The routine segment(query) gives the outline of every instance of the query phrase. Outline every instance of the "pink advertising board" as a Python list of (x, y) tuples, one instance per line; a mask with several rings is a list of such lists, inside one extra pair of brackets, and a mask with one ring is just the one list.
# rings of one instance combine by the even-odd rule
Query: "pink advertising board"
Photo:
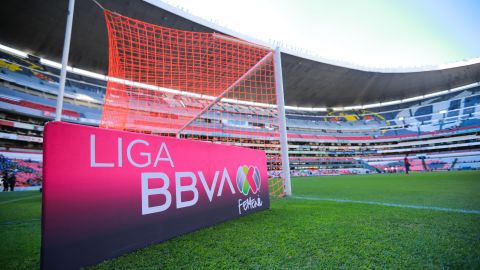
[(59, 122), (53, 122), (46, 125), (44, 134), (44, 183), (43, 187), (41, 264), (43, 269), (75, 269), (121, 255), (127, 252), (169, 239), (184, 233), (257, 211), (269, 208), (268, 181), (265, 151), (211, 143), (103, 129)]

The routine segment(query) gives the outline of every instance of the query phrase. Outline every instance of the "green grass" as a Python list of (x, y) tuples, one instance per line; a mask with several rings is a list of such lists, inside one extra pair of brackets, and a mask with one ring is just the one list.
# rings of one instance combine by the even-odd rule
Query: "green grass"
[(39, 268), (40, 240), (41, 224), (40, 220), (41, 216), (41, 196), (38, 191), (35, 192), (28, 192), (0, 193), (0, 267), (3, 269), (34, 269)]
[[(271, 209), (188, 234), (160, 244), (154, 245), (92, 267), (92, 269), (215, 269), (367, 269), (376, 268), (399, 269), (480, 269), (480, 214), (464, 214), (373, 205), (292, 199), (272, 200)], [(480, 172), (454, 172), (416, 174), (410, 176), (398, 175), (384, 175), (296, 178), (293, 182), (293, 190), (296, 196), (345, 199), (480, 210)], [(40, 197), (35, 193), (29, 193), (0, 194), (0, 264), (3, 269), (26, 269), (39, 268)]]
[(321, 177), (297, 178), (293, 180), (292, 188), (295, 194), (299, 196), (356, 200), (363, 201), (374, 201), (390, 203), (407, 204), (454, 208), (475, 209), (480, 209), (480, 171), (459, 171), (457, 172), (447, 172), (415, 173), (411, 175), (398, 174), (394, 175), (389, 174), (363, 175)]

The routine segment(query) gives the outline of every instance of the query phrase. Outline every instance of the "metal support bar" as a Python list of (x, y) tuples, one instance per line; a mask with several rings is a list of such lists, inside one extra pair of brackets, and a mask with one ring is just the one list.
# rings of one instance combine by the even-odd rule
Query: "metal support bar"
[(73, 20), (73, 16), (74, 10), (75, 0), (70, 0), (69, 3), (67, 17), (67, 22), (65, 34), (63, 51), (62, 58), (62, 66), (60, 78), (59, 90), (57, 98), (56, 110), (56, 114), (55, 121), (61, 121), (65, 85), (67, 68), (69, 52), (70, 47), (71, 35)]
[(268, 60), (273, 54), (273, 52), (270, 52), (245, 73), (230, 86), (225, 90), (210, 103), (204, 108), (194, 117), (190, 120), (177, 131), (176, 136), (178, 138), (183, 130), (192, 123), (204, 113), (223, 98), (223, 97), (237, 86), (243, 81), (247, 79), (258, 69), (264, 66)]
[(290, 170), (288, 150), (288, 146), (286, 126), (285, 106), (284, 101), (283, 80), (282, 76), (281, 55), (279, 47), (275, 48), (275, 56), (274, 63), (275, 75), (276, 89), (278, 110), (279, 122), (280, 139), (281, 153), (282, 166), (283, 176), (285, 181), (285, 185), (284, 189), (287, 196), (292, 196), (291, 183)]

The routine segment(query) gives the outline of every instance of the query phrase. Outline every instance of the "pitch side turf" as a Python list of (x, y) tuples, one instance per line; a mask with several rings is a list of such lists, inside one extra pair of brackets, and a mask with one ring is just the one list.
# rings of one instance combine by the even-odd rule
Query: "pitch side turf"
[[(297, 178), (293, 179), (294, 198), (273, 200), (271, 209), (188, 234), (97, 265), (92, 269), (197, 269), (201, 268), (218, 269), (326, 269), (330, 268), (357, 269), (383, 268), (392, 269), (480, 269), (480, 176), (480, 172), (417, 173), (410, 176), (400, 175), (367, 175)], [(5, 269), (33, 269), (39, 267), (41, 196), (36, 192), (0, 193), (0, 268)]]

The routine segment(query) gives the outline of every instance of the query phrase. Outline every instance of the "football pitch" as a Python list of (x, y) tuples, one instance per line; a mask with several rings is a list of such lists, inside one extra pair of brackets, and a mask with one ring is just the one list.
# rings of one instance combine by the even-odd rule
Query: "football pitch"
[[(284, 199), (273, 199), (271, 209), (243, 217), (181, 236), (166, 242), (154, 245), (92, 267), (92, 269), (336, 269), (367, 269), (376, 268), (399, 269), (480, 269), (480, 171), (418, 173), (408, 176), (400, 174), (309, 177), (296, 178), (292, 180), (293, 197)], [(38, 192), (0, 193), (0, 265), (2, 269), (39, 269), (41, 196)]]

